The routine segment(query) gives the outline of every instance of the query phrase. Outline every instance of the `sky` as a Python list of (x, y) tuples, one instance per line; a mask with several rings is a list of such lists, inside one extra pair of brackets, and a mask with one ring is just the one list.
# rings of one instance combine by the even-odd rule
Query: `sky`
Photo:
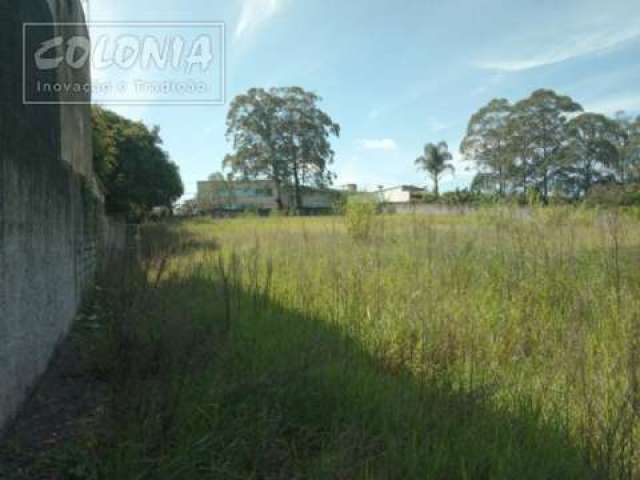
[(426, 185), (429, 181), (413, 164), (427, 142), (447, 141), (454, 156), (455, 175), (443, 180), (443, 190), (468, 186), (474, 174), (473, 165), (463, 160), (458, 150), (470, 116), (494, 97), (504, 97), (516, 102), (538, 88), (550, 88), (574, 98), (588, 111), (612, 114), (620, 110), (640, 115), (640, 1), (634, 0), (273, 0), (89, 0), (90, 21), (209, 21), (224, 22), (226, 29), (226, 105), (183, 106), (151, 105), (140, 106), (106, 105), (122, 115), (160, 127), (165, 149), (180, 167), (187, 198), (195, 195), (196, 182), (221, 169), (222, 158), (232, 150), (225, 138), (225, 122), (230, 99), (252, 87), (300, 86), (323, 97), (320, 105), (342, 128), (340, 138), (334, 140), (336, 185), (354, 183), (366, 189), (403, 184)]

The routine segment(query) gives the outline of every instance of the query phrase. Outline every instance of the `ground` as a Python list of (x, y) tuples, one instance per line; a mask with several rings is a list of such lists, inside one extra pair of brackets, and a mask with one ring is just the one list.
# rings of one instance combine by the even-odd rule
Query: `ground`
[(64, 459), (47, 456), (47, 453), (63, 454), (64, 450), (87, 426), (86, 422), (96, 416), (96, 411), (103, 407), (106, 397), (106, 383), (99, 380), (93, 375), (83, 369), (83, 358), (78, 349), (82, 347), (74, 336), (69, 336), (59, 347), (48, 369), (23, 407), (18, 417), (7, 429), (0, 448), (0, 478), (10, 480), (32, 479), (51, 480), (65, 480), (59, 464)]
[[(458, 216), (381, 216), (362, 208), (338, 218), (252, 218), (179, 222), (145, 227), (139, 264), (117, 265), (100, 275), (95, 292), (79, 316), (74, 335), (77, 352), (61, 356), (38, 391), (48, 401), (29, 404), (9, 445), (15, 451), (38, 452), (36, 467), (45, 466), (69, 479), (204, 479), (561, 478), (636, 478), (640, 350), (635, 332), (640, 331), (640, 224), (636, 211), (600, 211), (569, 208), (522, 210), (497, 208)], [(78, 421), (48, 423), (37, 419), (63, 403), (62, 413)], [(47, 448), (52, 430), (65, 439)], [(66, 395), (87, 399), (67, 406)]]

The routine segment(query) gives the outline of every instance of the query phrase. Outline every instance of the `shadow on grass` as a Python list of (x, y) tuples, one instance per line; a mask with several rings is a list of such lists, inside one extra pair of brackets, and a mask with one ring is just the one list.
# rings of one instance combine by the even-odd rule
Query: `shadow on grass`
[[(241, 289), (232, 263), (217, 263), (214, 257), (204, 266), (195, 266), (190, 275), (166, 273), (158, 283), (140, 268), (114, 268), (101, 277), (94, 301), (88, 306), (75, 334), (84, 348), (84, 368), (110, 385), (109, 400), (83, 435), (68, 450), (58, 468), (63, 478), (132, 479), (453, 479), (600, 478), (587, 464), (585, 456), (568, 438), (559, 423), (544, 422), (537, 408), (524, 400), (516, 413), (496, 409), (487, 390), (454, 388), (445, 377), (423, 383), (406, 370), (368, 352), (341, 327), (271, 301), (267, 291)], [(169, 243), (148, 248), (147, 255), (155, 258)]]

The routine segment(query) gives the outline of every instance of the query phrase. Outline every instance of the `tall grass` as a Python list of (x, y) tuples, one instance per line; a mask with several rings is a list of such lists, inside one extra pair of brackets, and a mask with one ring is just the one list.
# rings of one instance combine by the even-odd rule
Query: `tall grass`
[(112, 402), (104, 413), (108, 432), (92, 442), (98, 478), (636, 478), (640, 473), (638, 454), (640, 291), (640, 223), (622, 211), (602, 212), (558, 208), (523, 210), (497, 208), (462, 217), (377, 217), (363, 237), (340, 218), (280, 218), (190, 222), (146, 231), (149, 244), (142, 267), (127, 278), (107, 275), (95, 305), (100, 327), (91, 331), (92, 364), (113, 386)]

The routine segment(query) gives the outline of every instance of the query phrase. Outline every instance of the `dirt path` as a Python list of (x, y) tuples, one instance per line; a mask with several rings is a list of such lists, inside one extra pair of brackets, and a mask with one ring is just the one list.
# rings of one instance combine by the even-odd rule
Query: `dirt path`
[(70, 439), (79, 434), (81, 430), (94, 415), (105, 396), (106, 385), (83, 372), (81, 357), (74, 339), (71, 334), (68, 339), (60, 346), (48, 370), (42, 378), (15, 421), (11, 424), (0, 441), (0, 478), (8, 480), (33, 479), (62, 480), (60, 473), (60, 462), (64, 462), (64, 452), (68, 445)]

